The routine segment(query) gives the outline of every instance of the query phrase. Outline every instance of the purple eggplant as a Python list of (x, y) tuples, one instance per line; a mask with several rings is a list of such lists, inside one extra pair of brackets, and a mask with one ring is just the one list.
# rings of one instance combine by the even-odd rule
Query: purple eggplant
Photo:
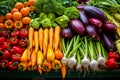
[(104, 23), (105, 22), (107, 18), (105, 14), (98, 8), (93, 6), (85, 6), (84, 10), (86, 14), (92, 17), (96, 18), (100, 20)]
[(109, 22), (105, 22), (103, 26), (104, 31), (107, 33), (114, 33), (116, 28), (116, 25), (114, 24)]
[(100, 27), (102, 26), (102, 22), (96, 18), (89, 18), (89, 20), (90, 24), (94, 26), (99, 28)]
[(77, 1), (80, 5), (83, 1), (84, 0), (77, 0)]
[(70, 21), (70, 25), (71, 29), (80, 35), (84, 35), (85, 31), (85, 28), (83, 24), (80, 20), (74, 19)]
[(77, 0), (77, 2), (81, 4), (82, 2), (86, 2), (84, 3), (91, 1), (89, 0)]
[(86, 5), (79, 5), (78, 4), (77, 9), (81, 11), (84, 10), (85, 6)]
[(88, 18), (84, 12), (85, 11), (80, 11), (80, 19), (84, 25), (88, 25), (89, 23)]
[(86, 32), (89, 37), (95, 38), (97, 34), (95, 27), (91, 25), (88, 25), (84, 28), (86, 28)]
[(98, 33), (100, 36), (103, 31), (102, 27), (98, 27), (100, 28), (96, 28), (97, 33)]
[(72, 38), (74, 34), (73, 33), (72, 29), (68, 27), (63, 29), (62, 29), (61, 33), (63, 38), (68, 38), (66, 39), (71, 38)]
[(112, 38), (104, 33), (102, 35), (102, 40), (105, 46), (108, 50), (109, 51), (113, 51), (115, 47), (114, 40), (113, 42)]
[(100, 41), (100, 35), (98, 34), (97, 33), (94, 39), (95, 40)]

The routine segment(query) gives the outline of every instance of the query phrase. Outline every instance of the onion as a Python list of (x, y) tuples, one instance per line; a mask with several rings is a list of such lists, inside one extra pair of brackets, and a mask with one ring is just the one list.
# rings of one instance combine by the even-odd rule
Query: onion
[(92, 59), (90, 63), (90, 68), (94, 71), (98, 70), (98, 62), (94, 59)]
[(97, 71), (98, 69), (98, 62), (95, 60), (94, 55), (96, 54), (94, 44), (92, 43), (95, 43), (91, 40), (89, 43), (89, 51), (91, 59), (90, 66), (90, 67), (93, 71)]
[(61, 60), (61, 63), (67, 67), (68, 65), (68, 57), (67, 59), (65, 55)]
[(87, 55), (85, 55), (83, 59), (82, 58), (81, 63), (84, 69), (88, 71), (88, 70), (90, 63), (89, 58), (88, 60)]
[[(88, 71), (90, 63), (89, 59), (88, 58), (88, 42), (86, 37), (84, 38), (85, 42), (85, 50), (83, 55), (84, 57), (81, 61), (81, 63), (83, 67), (83, 69)], [(83, 52), (82, 49), (81, 51)]]
[(77, 62), (75, 56), (76, 58), (76, 52), (73, 57), (72, 55), (72, 57), (68, 59), (68, 67), (71, 69), (73, 69)]
[(105, 57), (104, 59), (102, 56), (99, 56), (97, 60), (99, 65), (101, 69), (106, 67), (105, 63), (106, 63)]
[(76, 71), (82, 71), (82, 65), (79, 63), (77, 63), (76, 66)]
[(107, 66), (105, 66), (106, 61), (105, 57), (102, 56), (102, 52), (104, 55), (105, 53), (102, 49), (101, 47), (103, 47), (101, 43), (100, 42), (96, 42), (98, 53), (98, 59), (97, 59), (99, 67), (102, 69), (103, 69)]

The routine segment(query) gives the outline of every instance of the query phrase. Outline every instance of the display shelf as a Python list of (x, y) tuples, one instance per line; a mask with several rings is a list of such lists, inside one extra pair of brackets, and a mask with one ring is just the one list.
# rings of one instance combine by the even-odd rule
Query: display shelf
[[(61, 74), (60, 71), (55, 71), (57, 72), (53, 71), (52, 71), (48, 73), (44, 73), (41, 75), (36, 71), (0, 71), (0, 78), (61, 78)], [(115, 77), (116, 78), (120, 78), (120, 71), (116, 70), (112, 71), (102, 71), (96, 72), (90, 71), (88, 74), (88, 71), (85, 75), (85, 72), (68, 71), (66, 77), (67, 78), (85, 78), (83, 77), (88, 78), (104, 78), (102, 77), (106, 78), (110, 78)]]

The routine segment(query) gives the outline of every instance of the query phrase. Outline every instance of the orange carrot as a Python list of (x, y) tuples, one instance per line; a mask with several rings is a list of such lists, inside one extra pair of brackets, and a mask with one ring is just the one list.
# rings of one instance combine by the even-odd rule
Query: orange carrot
[(38, 69), (38, 66), (36, 64), (33, 68), (34, 71)]
[(54, 32), (52, 26), (49, 30), (49, 43), (50, 47), (54, 48), (53, 47), (53, 40)]
[(62, 50), (62, 45), (61, 38), (59, 44), (59, 49)]
[(60, 60), (61, 59), (63, 58), (63, 54), (61, 50), (59, 49), (58, 49), (54, 51), (55, 54), (55, 58)]
[(29, 45), (28, 47), (28, 51), (27, 58), (29, 62), (31, 58), (32, 49), (31, 51)]
[(34, 31), (34, 37), (35, 49), (36, 54), (37, 53), (39, 48), (38, 37), (38, 31)]
[(56, 26), (55, 28), (54, 39), (54, 48), (55, 50), (59, 48), (58, 47), (60, 40), (60, 33), (61, 29), (60, 26)]
[(44, 29), (44, 33), (43, 46), (43, 54), (45, 58), (47, 52), (48, 46), (48, 29), (46, 28)]
[(42, 68), (38, 67), (38, 71), (41, 75), (42, 73)]
[(30, 27), (29, 30), (28, 40), (29, 40), (28, 53), (27, 57), (29, 62), (30, 58), (33, 48), (33, 42), (34, 32), (34, 28)]
[(31, 55), (31, 63), (33, 68), (36, 64), (37, 60), (37, 55), (35, 51), (35, 49), (34, 49)]
[(33, 66), (32, 65), (31, 60), (30, 60), (27, 65), (27, 67)]
[(65, 78), (66, 74), (66, 68), (67, 67), (63, 66), (61, 68), (61, 73), (63, 80)]
[(35, 43), (34, 38), (32, 44), (33, 44), (32, 47), (34, 48), (35, 47)]
[(38, 32), (38, 37), (39, 35), (38, 39), (39, 37), (39, 43), (40, 47), (39, 45), (41, 52), (43, 48), (43, 29), (41, 27)]
[(34, 70), (34, 66), (32, 66), (32, 62), (30, 61), (29, 61), (27, 66), (27, 70), (32, 71)]
[(28, 37), (29, 41), (30, 49), (32, 49), (33, 43), (34, 30), (34, 28), (30, 27), (29, 30), (29, 36)]

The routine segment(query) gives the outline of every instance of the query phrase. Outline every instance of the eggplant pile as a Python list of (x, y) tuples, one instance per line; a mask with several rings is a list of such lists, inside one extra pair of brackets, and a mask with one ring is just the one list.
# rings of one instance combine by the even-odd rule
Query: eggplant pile
[[(79, 19), (74, 19), (70, 20), (69, 27), (68, 27), (66, 32), (66, 28), (62, 30), (62, 37), (67, 38), (71, 38), (76, 34), (80, 34), (78, 35), (84, 36), (88, 36), (94, 39), (94, 40), (101, 41), (102, 41), (104, 46), (105, 46), (108, 51), (114, 51), (115, 47), (115, 46), (114, 42), (116, 38), (112, 36), (115, 36), (116, 29), (116, 25), (108, 21), (107, 17), (106, 16), (99, 8), (92, 6), (82, 6), (80, 5), (77, 7), (80, 13), (80, 15)], [(74, 34), (72, 33), (76, 33)]]

